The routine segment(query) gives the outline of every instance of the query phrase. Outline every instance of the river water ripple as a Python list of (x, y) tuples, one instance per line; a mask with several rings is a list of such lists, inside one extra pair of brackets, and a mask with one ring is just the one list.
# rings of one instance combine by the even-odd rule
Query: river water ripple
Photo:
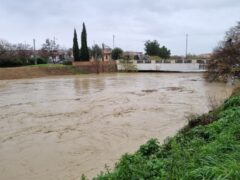
[(232, 91), (233, 87), (218, 83), (205, 83), (202, 74), (182, 73), (138, 73), (128, 74), (121, 73), (118, 74), (66, 76), (45, 78), (0, 81), (0, 179), (9, 180), (66, 180), (79, 179), (82, 173), (91, 178), (104, 169), (105, 164), (112, 167), (124, 152), (135, 152), (139, 146), (151, 138), (157, 138), (162, 142), (168, 136), (173, 136), (186, 122), (186, 117), (192, 114), (207, 112), (211, 106), (220, 102), (229, 96)]

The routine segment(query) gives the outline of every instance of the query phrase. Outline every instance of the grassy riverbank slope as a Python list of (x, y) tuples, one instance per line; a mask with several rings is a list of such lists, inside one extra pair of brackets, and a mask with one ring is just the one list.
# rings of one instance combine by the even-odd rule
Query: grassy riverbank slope
[(175, 137), (166, 140), (166, 141), (163, 145), (159, 145), (158, 141), (154, 139), (149, 140), (146, 144), (142, 145), (138, 151), (134, 154), (124, 154), (116, 166), (112, 171), (107, 170), (94, 179), (100, 180), (111, 179), (120, 179), (125, 180), (130, 179), (134, 180), (141, 179), (218, 179), (240, 179), (240, 94), (237, 90), (222, 106), (208, 113), (190, 120), (187, 126), (182, 129)]
[(8, 68), (0, 68), (0, 80), (16, 79), (29, 78), (33, 78), (58, 75), (71, 75), (85, 73), (81, 71), (73, 66), (69, 65), (51, 64), (44, 64), (42, 65), (37, 65), (20, 67)]

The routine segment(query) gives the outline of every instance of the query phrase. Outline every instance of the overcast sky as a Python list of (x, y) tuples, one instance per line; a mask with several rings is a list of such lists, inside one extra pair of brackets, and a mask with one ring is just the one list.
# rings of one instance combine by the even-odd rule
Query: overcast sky
[(12, 43), (25, 42), (31, 44), (34, 37), (37, 42), (37, 47), (40, 48), (45, 39), (55, 37), (58, 44), (67, 48), (72, 47), (73, 29), (77, 29), (79, 41), (83, 22), (86, 24), (88, 39), (88, 46), (92, 46), (94, 42), (98, 44), (104, 43), (112, 47), (113, 34), (116, 36), (115, 41), (116, 46), (120, 47), (124, 50), (135, 51), (143, 51), (145, 40), (158, 40), (160, 45), (164, 45), (171, 49), (172, 54), (184, 55), (185, 51), (185, 34), (189, 33), (189, 53), (198, 54), (211, 52), (212, 50), (223, 37), (226, 30), (235, 25), (237, 21), (240, 21), (240, 0), (0, 0), (0, 38), (8, 41)]

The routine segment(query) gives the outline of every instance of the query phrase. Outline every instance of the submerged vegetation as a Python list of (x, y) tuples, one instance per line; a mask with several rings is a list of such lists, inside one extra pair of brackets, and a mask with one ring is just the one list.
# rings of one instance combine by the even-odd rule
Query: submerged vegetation
[[(163, 145), (160, 145), (157, 139), (151, 139), (146, 144), (142, 145), (136, 153), (123, 155), (112, 171), (103, 172), (94, 179), (100, 180), (119, 179), (125, 180), (128, 179), (184, 179), (240, 179), (240, 94), (237, 90), (232, 97), (225, 101), (223, 105), (212, 111), (199, 117), (195, 117), (189, 121), (188, 125), (181, 130), (177, 135), (172, 138), (167, 139)], [(87, 179), (83, 175), (82, 179)]]

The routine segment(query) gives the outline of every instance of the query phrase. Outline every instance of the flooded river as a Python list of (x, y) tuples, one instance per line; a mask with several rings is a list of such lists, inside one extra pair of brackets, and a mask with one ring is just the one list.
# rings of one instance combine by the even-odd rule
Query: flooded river
[(155, 137), (162, 142), (168, 136), (173, 136), (186, 122), (186, 117), (192, 114), (207, 112), (211, 106), (224, 100), (231, 92), (233, 87), (218, 83), (206, 83), (201, 74), (167, 73), (141, 73), (123, 74), (87, 75), (53, 77), (47, 78), (0, 81), (0, 179), (5, 180), (71, 180), (80, 179), (82, 172), (91, 178), (104, 170), (105, 163), (111, 168), (123, 153), (135, 151), (150, 138)]

